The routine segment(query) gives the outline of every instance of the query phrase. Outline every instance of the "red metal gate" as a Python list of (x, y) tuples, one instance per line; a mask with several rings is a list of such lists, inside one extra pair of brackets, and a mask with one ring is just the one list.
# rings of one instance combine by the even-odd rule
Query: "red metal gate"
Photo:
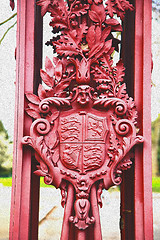
[[(127, 77), (127, 81), (130, 79), (128, 86), (130, 95), (134, 97), (139, 115), (139, 121), (138, 121), (140, 132), (144, 137), (145, 141), (143, 147), (139, 145), (135, 148), (135, 158), (134, 169), (125, 172), (124, 181), (122, 185), (122, 214), (125, 223), (124, 228), (122, 231), (122, 239), (153, 239), (153, 229), (152, 206), (152, 174), (151, 151), (151, 68), (152, 64), (151, 53), (151, 35), (152, 1), (140, 1), (136, 0), (134, 4), (135, 8), (135, 13), (128, 13), (124, 25), (124, 31), (125, 31), (123, 40), (125, 43), (124, 51), (125, 65), (128, 70), (126, 73)], [(127, 185), (129, 181), (130, 185)], [(128, 201), (129, 198), (132, 201)]]
[[(134, 166), (123, 174), (123, 182), (121, 188), (121, 233), (122, 239), (153, 239), (152, 204), (151, 139), (150, 98), (151, 76), (151, 0), (136, 0), (132, 2), (135, 8), (134, 12), (128, 12), (124, 20), (123, 29), (122, 56), (126, 69), (125, 81), (129, 95), (133, 97), (138, 111), (138, 126), (140, 133), (144, 138), (144, 144), (135, 147), (135, 155)], [(40, 7), (36, 5), (33, 0), (18, 0), (18, 7), (17, 44), (17, 68), (16, 91), (15, 129), (14, 150), (13, 179), (10, 229), (10, 239), (38, 239), (39, 186), (39, 177), (33, 174), (36, 169), (36, 163), (31, 148), (22, 146), (22, 140), (23, 136), (30, 135), (29, 131), (32, 121), (30, 117), (25, 114), (26, 102), (24, 95), (28, 92), (36, 94), (40, 80), (39, 71), (41, 66), (42, 52), (42, 20), (40, 14)], [(96, 110), (84, 109), (88, 113), (84, 113), (82, 106), (86, 104), (86, 99), (91, 99), (95, 106), (99, 104), (99, 100), (92, 96), (92, 90), (88, 85), (88, 73), (84, 71), (85, 66), (90, 63), (80, 60), (76, 60), (81, 62), (82, 68), (86, 75), (76, 79), (79, 86), (73, 91), (77, 92), (71, 102), (77, 101), (81, 107), (76, 107), (80, 112), (67, 113), (67, 115), (62, 113), (60, 118), (61, 124), (66, 121), (78, 121), (80, 125), (85, 121), (88, 127), (87, 134), (89, 141), (83, 135), (79, 145), (77, 139), (73, 144), (71, 140), (65, 143), (65, 137), (60, 138), (60, 146), (61, 156), (66, 154), (62, 163), (66, 168), (70, 169), (67, 174), (64, 169), (61, 174), (65, 175), (68, 182), (68, 174), (73, 179), (69, 171), (76, 168), (76, 177), (78, 171), (83, 176), (93, 168), (96, 172), (96, 177), (90, 175), (90, 181), (98, 181), (100, 173), (105, 175), (105, 169), (103, 170), (103, 163), (100, 159), (104, 158), (104, 152), (103, 147), (106, 142), (102, 136), (110, 129), (103, 118), (104, 110), (100, 113)], [(70, 165), (70, 161), (69, 157), (74, 150), (78, 155), (82, 148), (84, 153), (85, 148), (92, 152), (95, 159), (92, 158), (92, 163), (85, 168), (84, 163), (89, 156), (83, 155), (78, 163)], [(91, 225), (94, 221), (95, 236), (99, 237), (99, 227), (98, 207), (92, 209), (92, 213), (96, 220), (87, 218)], [(96, 195), (96, 188), (93, 183), (91, 194), (91, 205), (97, 206), (97, 203), (93, 201)], [(76, 200), (79, 205), (90, 204), (85, 195), (80, 197)], [(79, 190), (85, 187), (82, 183), (87, 180), (82, 178), (76, 194), (83, 195), (85, 190)], [(91, 19), (96, 22), (95, 9), (89, 12)], [(70, 184), (68, 196), (72, 199), (73, 189)], [(78, 237), (85, 240), (84, 234), (80, 229)], [(99, 161), (98, 168), (102, 168), (101, 172), (96, 171), (98, 165), (94, 165), (95, 160)], [(69, 220), (65, 214), (64, 221), (64, 227)], [(66, 202), (66, 209), (70, 209), (71, 202)], [(73, 217), (69, 219), (76, 225), (75, 218)], [(94, 126), (98, 128), (99, 132), (95, 132)], [(99, 191), (101, 192), (101, 182), (99, 182)], [(113, 183), (107, 182), (105, 188)], [(95, 1), (95, 4), (101, 4), (101, 1)], [(80, 70), (77, 65), (77, 77)], [(40, 1), (40, 6), (46, 1)], [(50, 99), (55, 102), (58, 98)], [(98, 153), (94, 156), (96, 148)], [(113, 5), (115, 1), (109, 1)], [(42, 11), (45, 12), (45, 4)], [(74, 185), (74, 179), (70, 182)], [(92, 0), (87, 3), (93, 4)], [(64, 233), (66, 233), (65, 227), (63, 228)], [(94, 149), (90, 147), (95, 144)], [(93, 239), (90, 232), (90, 239)], [(90, 134), (94, 128), (94, 133)], [(61, 126), (60, 132), (63, 130)]]

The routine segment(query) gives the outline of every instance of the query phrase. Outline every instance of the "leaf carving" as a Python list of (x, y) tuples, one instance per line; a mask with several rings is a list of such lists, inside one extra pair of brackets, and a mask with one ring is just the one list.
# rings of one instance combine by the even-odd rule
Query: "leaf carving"
[(100, 24), (101, 20), (99, 16), (95, 11), (91, 10), (89, 12), (89, 16), (92, 21)]
[(110, 82), (111, 80), (109, 74), (104, 68), (97, 66), (95, 68), (95, 72), (94, 77), (95, 75), (95, 81), (100, 82), (98, 83), (105, 82)]
[(115, 73), (115, 77), (116, 83), (122, 82), (123, 80), (124, 75), (126, 74), (124, 72), (125, 70), (124, 66), (121, 59), (117, 64), (114, 72)]
[(64, 53), (65, 56), (69, 56), (78, 55), (80, 52), (78, 48), (75, 48), (69, 44), (68, 43), (66, 47), (65, 43), (64, 45), (59, 45), (61, 44), (58, 45), (57, 43), (57, 52), (59, 55), (63, 55)]
[(77, 5), (76, 6), (72, 8), (71, 13), (71, 14), (75, 14), (78, 18), (79, 17), (82, 15), (86, 14), (88, 9), (89, 9), (89, 4), (83, 4), (79, 3), (81, 4)]
[(41, 6), (41, 15), (44, 16), (48, 10), (48, 7), (51, 2), (51, 0), (41, 0), (36, 3), (36, 4), (40, 6)]
[(39, 112), (39, 106), (32, 103), (29, 103), (28, 106), (29, 108), (35, 111)]
[(60, 60), (59, 60), (55, 68), (55, 76), (56, 80), (60, 81), (62, 77), (62, 64)]
[(71, 80), (65, 79), (67, 80), (64, 80), (55, 86), (54, 90), (57, 95), (61, 94), (65, 88), (66, 89), (70, 84)]
[(110, 156), (113, 161), (114, 159), (114, 155), (116, 155), (118, 151), (119, 147), (119, 143), (118, 139), (117, 139), (115, 134), (111, 134), (110, 137), (110, 144), (111, 144), (109, 148), (109, 156)]
[(49, 12), (51, 12), (51, 17), (56, 16), (60, 16), (66, 18), (68, 15), (68, 9), (67, 2), (63, 0), (50, 0), (52, 1), (52, 5), (49, 5)]
[(53, 28), (57, 27), (55, 28), (66, 29), (68, 28), (68, 25), (66, 19), (58, 16), (54, 17), (53, 18), (51, 24), (50, 22), (50, 26), (52, 26)]
[(46, 176), (46, 173), (41, 170), (38, 170), (34, 171), (34, 175), (35, 174), (38, 176), (44, 176), (42, 177)]
[[(112, 60), (110, 55), (109, 52), (104, 54), (103, 55), (101, 58), (102, 63), (104, 67), (108, 69), (108, 71), (112, 72), (113, 66), (112, 68), (113, 62), (113, 60)], [(113, 48), (109, 49), (112, 50), (113, 53), (114, 49)]]
[(112, 0), (107, 0), (106, 3), (107, 7), (106, 8), (107, 12), (112, 19), (115, 12), (114, 7), (114, 2), (113, 4)]
[(80, 24), (79, 28), (77, 30), (77, 36), (76, 41), (77, 45), (81, 43), (80, 42), (82, 41), (82, 39), (85, 35), (87, 33), (88, 27), (84, 21), (82, 24)]
[(57, 119), (59, 115), (59, 111), (54, 111), (51, 115), (47, 115), (46, 119), (51, 123), (52, 123)]
[(89, 53), (89, 57), (91, 58), (95, 55), (99, 53), (97, 52), (100, 52), (100, 49), (101, 51), (104, 46), (104, 43), (102, 42), (100, 43), (98, 43), (95, 45), (94, 46)]
[(96, 36), (95, 34), (95, 39), (96, 43), (100, 43), (98, 42), (103, 41), (101, 38), (101, 29), (98, 25), (95, 30)]
[(108, 37), (111, 32), (111, 27), (108, 27), (104, 29), (102, 33), (102, 39), (100, 40), (105, 41), (107, 37)]
[(47, 73), (50, 77), (53, 77), (54, 73), (54, 67), (51, 61), (48, 57), (46, 57), (45, 62), (45, 69)]
[(28, 100), (32, 103), (38, 105), (39, 105), (40, 101), (39, 97), (34, 94), (30, 93), (26, 93), (25, 95)]
[(91, 7), (91, 11), (92, 11), (96, 12), (99, 17), (100, 21), (99, 22), (100, 24), (105, 21), (106, 17), (105, 9), (103, 3), (103, 2), (102, 0), (99, 4), (95, 2), (95, 0), (94, 1), (94, 2)]
[(41, 118), (40, 114), (38, 114), (40, 113), (32, 109), (28, 108), (26, 109), (25, 109), (27, 113), (30, 117), (35, 118), (33, 119)]
[(126, 10), (130, 9), (131, 11), (135, 9), (134, 8), (127, 0), (107, 0), (106, 3), (107, 7), (106, 8), (107, 12), (112, 19), (115, 12), (117, 15), (118, 16), (123, 20), (124, 19), (124, 15)]
[(103, 54), (109, 52), (112, 46), (112, 40), (108, 40), (110, 41), (105, 42), (104, 46), (98, 51), (97, 51), (96, 55), (95, 53), (96, 58), (100, 58)]
[(92, 49), (93, 45), (94, 47), (95, 41), (95, 25), (92, 25), (89, 29), (87, 34), (86, 39), (88, 43), (89, 48)]
[(38, 91), (38, 95), (41, 101), (42, 100), (45, 98), (46, 98), (46, 92), (44, 88), (41, 84), (39, 84)]
[(107, 24), (107, 25), (112, 27), (110, 28), (114, 31), (120, 31), (121, 32), (122, 31), (122, 27), (118, 21), (118, 20), (111, 18), (113, 19), (106, 19), (105, 24)]
[(41, 69), (40, 71), (40, 75), (43, 81), (47, 86), (52, 87), (54, 86), (54, 82), (53, 78), (48, 75), (45, 71)]
[(123, 98), (125, 96), (126, 92), (126, 84), (124, 83), (118, 87), (117, 94), (118, 99), (119, 98)]
[(53, 150), (54, 149), (56, 148), (59, 142), (59, 135), (57, 131), (58, 130), (53, 130), (49, 132), (49, 133), (45, 138), (45, 143), (48, 148)]

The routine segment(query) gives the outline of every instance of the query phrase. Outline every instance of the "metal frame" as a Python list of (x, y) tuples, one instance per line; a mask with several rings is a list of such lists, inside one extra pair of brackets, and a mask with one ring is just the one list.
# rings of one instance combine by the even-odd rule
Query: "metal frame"
[[(38, 83), (34, 81), (35, 75), (39, 75), (39, 70), (42, 63), (38, 61), (41, 59), (42, 29), (42, 20), (33, 0), (18, 0), (17, 43), (17, 66), (16, 89), (15, 127), (14, 148), (13, 179), (10, 228), (10, 240), (26, 239), (38, 239), (39, 183), (39, 177), (33, 175), (33, 169), (35, 169), (35, 164), (33, 160), (31, 163), (32, 153), (30, 148), (23, 149), (21, 142), (22, 137), (29, 134), (29, 129), (32, 121), (28, 116), (24, 115), (24, 106), (25, 108), (24, 94), (26, 91), (35, 93)], [(135, 21), (131, 27), (134, 31), (134, 38), (131, 42), (134, 47), (133, 57), (131, 61), (134, 67), (134, 79), (128, 84), (134, 87), (133, 95), (136, 103), (140, 121), (139, 124), (140, 132), (144, 137), (145, 141), (143, 146), (136, 147), (135, 154), (135, 162), (134, 169), (129, 170), (130, 172), (126, 173), (124, 177), (124, 183), (122, 187), (122, 201), (121, 205), (123, 222), (125, 223), (122, 232), (122, 239), (134, 239), (139, 240), (144, 239), (153, 240), (152, 198), (151, 142), (151, 121), (150, 117), (151, 95), (151, 16), (152, 4), (151, 0), (135, 0)], [(135, 183), (131, 182), (131, 187), (127, 185), (128, 181), (131, 176)], [(128, 197), (130, 201), (128, 205)]]
[(9, 239), (27, 239), (38, 239), (38, 224), (39, 202), (39, 177), (32, 174), (35, 167), (33, 161), (31, 162), (32, 153), (30, 148), (24, 150), (21, 141), (24, 134), (28, 133), (30, 124), (33, 122), (28, 116), (24, 115), (24, 106), (25, 108), (24, 93), (27, 91), (35, 92), (37, 83), (34, 82), (34, 76), (39, 74), (39, 70), (41, 65), (42, 53), (42, 20), (37, 6), (35, 10), (35, 1), (31, 0), (19, 0), (17, 4), (17, 42), (16, 59), (17, 63), (16, 86), (16, 102), (15, 107), (14, 150), (12, 189), (11, 206), (10, 229), (10, 235)]

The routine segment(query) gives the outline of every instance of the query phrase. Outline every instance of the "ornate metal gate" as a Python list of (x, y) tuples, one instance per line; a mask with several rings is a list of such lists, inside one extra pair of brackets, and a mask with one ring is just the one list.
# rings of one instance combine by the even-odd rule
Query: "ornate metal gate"
[[(39, 184), (39, 178), (34, 175), (43, 176), (46, 184), (51, 184), (61, 189), (62, 199), (61, 203), (65, 210), (61, 236), (61, 240), (72, 239), (102, 239), (98, 205), (102, 206), (101, 196), (102, 190), (121, 183), (123, 174), (123, 180), (121, 194), (121, 239), (152, 239), (152, 205), (150, 135), (150, 120), (148, 106), (150, 106), (150, 81), (151, 65), (150, 34), (151, 19), (146, 25), (146, 14), (151, 17), (151, 1), (137, 1), (131, 3), (125, 0), (110, 0), (106, 1), (98, 0), (73, 1), (41, 0), (36, 3), (32, 0), (18, 0), (17, 69), (17, 98), (15, 128), (15, 150), (14, 161), (11, 215), (10, 239), (37, 239)], [(53, 46), (53, 51), (57, 53), (57, 57), (53, 57), (53, 61), (47, 57), (45, 63), (45, 70), (40, 69), (41, 56), (42, 22), (40, 15), (40, 8), (42, 17), (47, 11), (52, 15), (50, 24), (53, 28), (54, 37), (47, 43)], [(114, 57), (114, 51), (118, 51), (120, 41), (115, 36), (115, 32), (121, 32), (124, 30), (122, 42), (122, 58), (115, 64)], [(129, 152), (135, 147), (134, 158)], [(123, 172), (131, 167), (133, 161), (134, 163), (128, 174)], [(40, 83), (40, 77), (47, 87)], [(130, 187), (126, 182), (130, 181)], [(138, 142), (140, 146), (135, 146)], [(126, 68), (126, 73), (123, 62)], [(34, 151), (28, 145), (32, 147)]]

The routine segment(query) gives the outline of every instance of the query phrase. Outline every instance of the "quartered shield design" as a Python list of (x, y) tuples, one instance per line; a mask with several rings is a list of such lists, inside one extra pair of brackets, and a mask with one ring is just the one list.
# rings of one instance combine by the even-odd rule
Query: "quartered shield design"
[(69, 169), (73, 169), (78, 171), (82, 174), (89, 170), (94, 170), (101, 167), (103, 165), (105, 157), (105, 140), (108, 129), (106, 119), (105, 117), (101, 117), (90, 113), (82, 112), (78, 112), (80, 113), (75, 113), (64, 117), (60, 117), (59, 129), (60, 141), (60, 158), (63, 165)]

